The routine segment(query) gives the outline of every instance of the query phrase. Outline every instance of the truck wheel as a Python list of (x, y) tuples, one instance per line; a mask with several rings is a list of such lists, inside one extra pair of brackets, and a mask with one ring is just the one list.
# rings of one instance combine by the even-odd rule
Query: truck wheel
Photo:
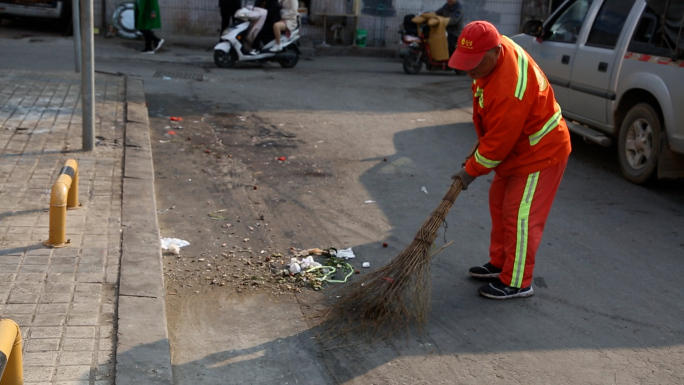
[(620, 128), (618, 144), (618, 152), (620, 168), (625, 178), (629, 181), (636, 184), (643, 184), (655, 177), (655, 173), (660, 152), (661, 124), (658, 115), (651, 105), (643, 102), (632, 107), (627, 114)]

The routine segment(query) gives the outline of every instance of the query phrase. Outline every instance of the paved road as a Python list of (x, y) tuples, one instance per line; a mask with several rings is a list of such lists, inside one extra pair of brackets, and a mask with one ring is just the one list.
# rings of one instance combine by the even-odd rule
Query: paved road
[[(480, 178), (460, 197), (449, 216), (446, 238), (457, 242), (438, 257), (433, 266), (433, 312), (425, 334), (411, 339), (325, 350), (315, 343), (300, 306), (312, 297), (305, 296), (274, 299), (257, 296), (242, 298), (207, 296), (176, 302), (178, 319), (169, 319), (176, 383), (252, 383), (437, 384), (608, 383), (673, 384), (684, 383), (684, 332), (682, 321), (684, 294), (678, 284), (684, 272), (684, 201), (682, 181), (666, 182), (650, 189), (629, 184), (620, 175), (614, 151), (573, 140), (574, 151), (550, 217), (538, 257), (534, 298), (497, 303), (476, 296), (479, 283), (465, 277), (468, 267), (486, 261), (489, 225), (486, 196), (491, 177)], [(144, 78), (148, 101), (174, 100), (204, 104), (229, 103), (236, 115), (246, 115), (272, 125), (285, 124), (309, 144), (321, 142), (328, 145), (293, 149), (295, 154), (324, 165), (335, 178), (327, 184), (293, 185), (282, 178), (260, 179), (270, 193), (292, 200), (290, 221), (310, 224), (290, 234), (299, 242), (312, 241), (353, 247), (357, 254), (377, 267), (403, 249), (446, 190), (449, 175), (475, 139), (466, 109), (458, 109), (468, 98), (455, 89), (467, 87), (466, 80), (435, 73), (411, 77), (401, 74), (399, 65), (386, 59), (318, 58), (300, 63), (293, 72), (269, 67), (217, 71), (210, 62), (210, 51), (175, 48), (162, 55), (140, 59), (132, 57), (130, 43), (103, 41), (97, 68), (135, 74)], [(158, 73), (202, 74), (202, 82), (163, 75)], [(265, 209), (284, 219), (283, 209), (267, 204)], [(247, 170), (259, 162), (255, 159), (242, 159)], [(392, 246), (383, 250), (376, 245), (386, 241)], [(169, 113), (161, 109), (150, 115)]]
[[(279, 382), (364, 384), (373, 383), (561, 383), (681, 383), (683, 293), (675, 287), (682, 270), (684, 207), (681, 182), (668, 183), (649, 189), (626, 183), (619, 173), (614, 152), (574, 140), (575, 150), (545, 234), (535, 281), (537, 295), (529, 300), (495, 303), (476, 296), (477, 282), (466, 278), (467, 267), (485, 262), (489, 225), (485, 197), (491, 177), (480, 178), (458, 201), (448, 219), (447, 239), (457, 241), (438, 258), (433, 268), (433, 314), (426, 334), (411, 341), (323, 350), (313, 342), (298, 307), (304, 299), (281, 299), (276, 303), (263, 298), (196, 297), (176, 303), (178, 319), (171, 320), (177, 378), (190, 384), (198, 375), (215, 384), (230, 376), (232, 383), (266, 383)], [(300, 63), (295, 72), (266, 67), (219, 72), (208, 68), (207, 82), (146, 83), (150, 102), (175, 98), (209, 105), (229, 101), (234, 112), (276, 127), (283, 124), (305, 141), (287, 156), (305, 156), (335, 177), (327, 184), (290, 176), (252, 175), (272, 196), (285, 198), (292, 205), (259, 208), (289, 223), (310, 223), (290, 233), (293, 241), (349, 246), (376, 267), (403, 249), (446, 189), (448, 176), (474, 140), (467, 109), (454, 109), (468, 99), (460, 93), (468, 84), (458, 77), (436, 74), (409, 77), (400, 72), (398, 64), (384, 59), (318, 58)], [(259, 170), (260, 157), (242, 160), (247, 169)], [(385, 240), (393, 246), (383, 252), (377, 246)], [(195, 334), (182, 326), (199, 326)], [(369, 199), (376, 202), (372, 207), (361, 204)]]

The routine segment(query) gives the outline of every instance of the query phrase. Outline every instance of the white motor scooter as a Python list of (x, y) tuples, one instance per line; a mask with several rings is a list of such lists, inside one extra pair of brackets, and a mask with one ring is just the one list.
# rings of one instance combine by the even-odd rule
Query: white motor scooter
[(276, 45), (274, 39), (262, 47), (257, 54), (245, 54), (242, 50), (243, 46), (242, 41), (249, 32), (251, 19), (254, 14), (249, 6), (236, 11), (235, 18), (243, 21), (237, 22), (222, 32), (221, 41), (214, 48), (214, 60), (217, 66), (223, 68), (230, 68), (234, 66), (236, 62), (258, 62), (273, 61), (278, 62), (283, 68), (292, 68), (298, 63), (300, 52), (298, 44), (301, 21), (298, 15), (297, 22), (298, 26), (295, 30), (290, 32), (289, 37), (284, 34), (281, 37), (281, 43), (282, 51), (275, 52), (271, 52), (270, 48)]

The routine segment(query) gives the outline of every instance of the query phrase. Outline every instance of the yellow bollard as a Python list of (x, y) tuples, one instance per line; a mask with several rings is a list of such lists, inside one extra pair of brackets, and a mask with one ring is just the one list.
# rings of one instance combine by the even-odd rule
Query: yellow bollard
[(57, 180), (53, 185), (51, 191), (51, 195), (49, 217), (49, 238), (42, 243), (48, 247), (63, 247), (69, 244), (71, 241), (66, 239), (66, 209), (79, 209), (78, 194), (78, 165), (75, 160), (69, 159), (65, 163), (59, 174)]
[(22, 345), (21, 331), (19, 327), (14, 321), (7, 319), (0, 319), (0, 385), (24, 385), (23, 374)]

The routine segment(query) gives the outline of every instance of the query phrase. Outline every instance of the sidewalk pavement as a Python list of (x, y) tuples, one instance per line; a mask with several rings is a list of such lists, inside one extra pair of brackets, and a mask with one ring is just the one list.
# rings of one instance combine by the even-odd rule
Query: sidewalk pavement
[[(88, 152), (81, 151), (81, 75), (73, 72), (37, 72), (17, 70), (0, 70), (0, 289), (0, 318), (10, 318), (20, 326), (23, 342), (24, 382), (28, 385), (46, 385), (171, 384), (171, 365), (164, 302), (164, 291), (154, 189), (152, 158), (142, 80), (115, 74), (96, 73), (95, 150)], [(49, 234), (50, 189), (67, 159), (75, 159), (78, 165), (80, 209), (67, 211), (66, 237), (71, 241), (65, 248), (49, 248), (43, 245)]]

